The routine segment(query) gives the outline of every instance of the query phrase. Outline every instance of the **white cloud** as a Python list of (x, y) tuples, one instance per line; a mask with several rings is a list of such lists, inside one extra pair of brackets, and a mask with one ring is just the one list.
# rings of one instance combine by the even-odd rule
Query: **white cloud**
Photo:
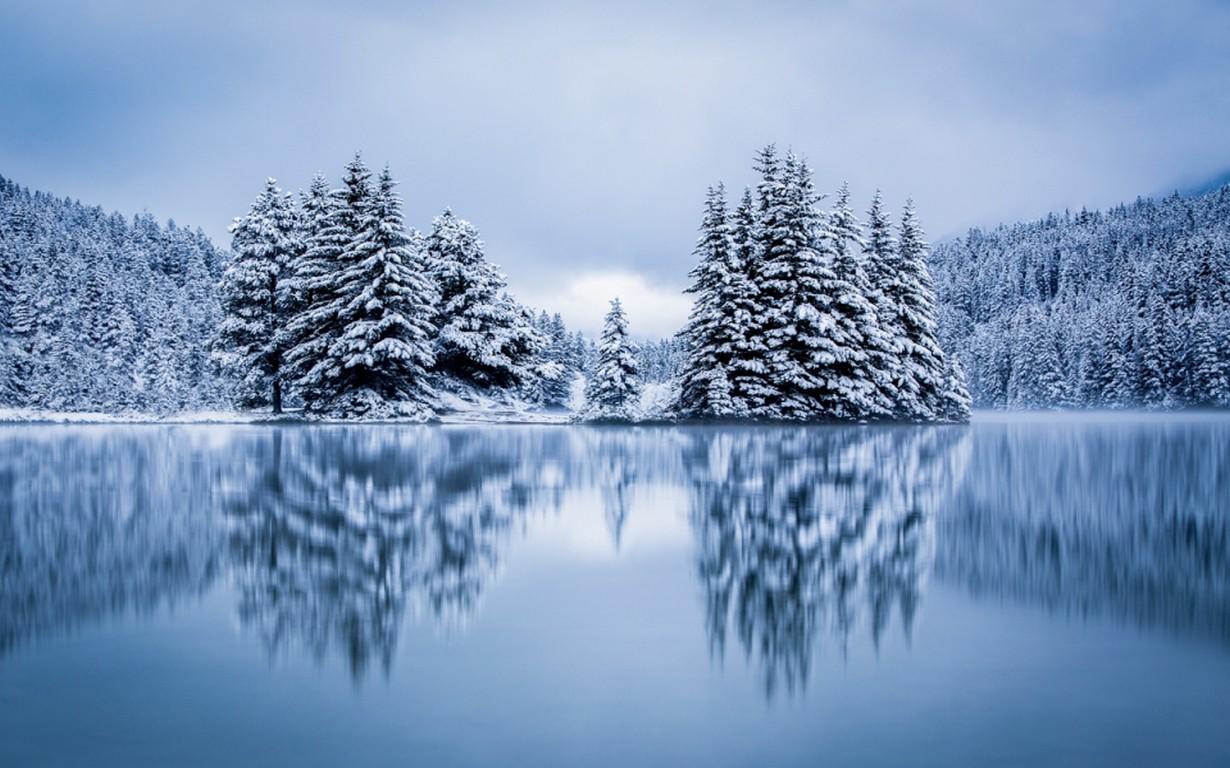
[(583, 272), (567, 278), (562, 277), (552, 286), (526, 286), (513, 283), (510, 287), (520, 301), (534, 308), (560, 313), (570, 329), (576, 329), (595, 336), (599, 333), (611, 299), (617, 297), (621, 300), (629, 319), (630, 333), (639, 338), (660, 338), (673, 334), (681, 328), (691, 307), (691, 299), (675, 287), (652, 282), (642, 274), (624, 271)]

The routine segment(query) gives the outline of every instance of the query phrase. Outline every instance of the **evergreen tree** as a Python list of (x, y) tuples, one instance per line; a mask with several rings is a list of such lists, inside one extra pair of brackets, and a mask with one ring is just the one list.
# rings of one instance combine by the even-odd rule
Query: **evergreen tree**
[(892, 348), (880, 327), (871, 298), (872, 292), (861, 254), (865, 248), (860, 227), (851, 207), (848, 187), (844, 182), (837, 194), (833, 209), (826, 221), (825, 234), (832, 265), (820, 290), (828, 299), (833, 326), (829, 334), (833, 341), (834, 359), (827, 365), (820, 396), (820, 409), (824, 415), (840, 418), (861, 418), (891, 414), (892, 402), (887, 396), (890, 378)]
[(611, 301), (609, 311), (606, 316), (599, 346), (596, 370), (586, 393), (586, 418), (600, 420), (613, 419), (626, 420), (635, 418), (639, 408), (640, 388), (636, 358), (628, 334), (627, 319), (620, 301), (617, 297)]
[(563, 407), (568, 404), (571, 394), (571, 384), (577, 372), (572, 357), (572, 341), (560, 314), (556, 312), (544, 325), (544, 330), (547, 341), (544, 354), (544, 364), (541, 376), (541, 392), (539, 402), (548, 407)]
[[(966, 366), (974, 400), (983, 407), (1020, 406), (1019, 393), (1010, 393), (999, 383), (1011, 378), (1018, 382), (1044, 373), (1048, 379), (1030, 395), (1037, 407), (1174, 407), (1212, 401), (1203, 387), (1215, 380), (1201, 374), (1201, 337), (1208, 332), (1199, 312), (1208, 314), (1214, 339), (1227, 313), (1226, 253), (1230, 253), (1230, 187), (1195, 197), (1172, 196), (1160, 201), (1143, 199), (1105, 211), (1052, 214), (1039, 221), (975, 230), (934, 247), (931, 262), (942, 307), (939, 316), (943, 346)], [(1020, 361), (1028, 368), (1035, 344), (1054, 350), (1053, 369), (1028, 373), (1009, 371), (1009, 362)], [(1038, 323), (1032, 328), (1004, 334), (1002, 327), (1029, 307)]]
[(1190, 404), (1200, 406), (1213, 406), (1230, 404), (1230, 383), (1227, 379), (1227, 372), (1225, 361), (1219, 351), (1211, 315), (1201, 303), (1192, 316), (1188, 357), (1191, 362), (1186, 399)]
[(904, 413), (901, 404), (917, 402), (919, 398), (918, 383), (905, 367), (906, 345), (906, 332), (895, 296), (899, 291), (897, 285), (898, 251), (896, 241), (892, 234), (890, 220), (883, 206), (881, 194), (877, 189), (867, 214), (866, 237), (864, 249), (870, 286), (869, 300), (872, 304), (886, 347), (885, 354), (879, 360), (880, 375), (877, 380), (880, 391), (878, 400), (892, 404), (892, 416), (908, 415), (909, 409)]
[(681, 335), (687, 349), (683, 369), (679, 378), (679, 397), (674, 409), (683, 416), (698, 417), (716, 415), (713, 403), (709, 399), (712, 380), (720, 378), (727, 383), (715, 391), (724, 397), (723, 407), (729, 411), (734, 406), (730, 399), (729, 381), (726, 371), (733, 349), (732, 333), (736, 325), (732, 263), (734, 246), (727, 217), (724, 187), (709, 188), (699, 239), (694, 253), (699, 259), (699, 264), (690, 272), (693, 282), (686, 292), (693, 294), (695, 299), (688, 322)]
[[(339, 266), (327, 281), (307, 281), (305, 288), (313, 293), (314, 305), (309, 311), (327, 320), (331, 343), (309, 373), (320, 372), (322, 385), (314, 383), (307, 405), (311, 410), (340, 415), (376, 418), (406, 414), (419, 415), (429, 410), (426, 371), (434, 361), (430, 350), (432, 290), (424, 276), (420, 255), (412, 250), (404, 227), (395, 183), (387, 166), (378, 179), (374, 190), (369, 185), (370, 173), (357, 157), (347, 171), (348, 206), (354, 230), (338, 256)], [(314, 297), (318, 288), (328, 303), (321, 303)]]
[(283, 194), (271, 177), (246, 216), (238, 218), (232, 226), (234, 257), (224, 273), (220, 289), (225, 316), (218, 330), (217, 357), (223, 368), (239, 379), (238, 400), (245, 406), (271, 404), (274, 414), (282, 411), (283, 361), (286, 340), (283, 330), (288, 317), (283, 301), (286, 287), (281, 284), (298, 249), (296, 217), (289, 196)]
[(346, 167), (341, 188), (324, 195), (321, 179), (315, 180), (307, 196), (314, 204), (306, 208), (301, 225), (306, 236), (305, 248), (292, 270), (291, 294), (297, 311), (287, 327), (288, 345), (286, 359), (294, 376), (296, 388), (307, 409), (314, 412), (330, 411), (341, 405), (343, 367), (341, 338), (348, 320), (341, 314), (353, 297), (345, 294), (341, 278), (363, 235), (363, 225), (371, 226), (368, 209), (372, 205), (371, 174), (358, 154)]
[(439, 309), (435, 320), (440, 332), (436, 341), (436, 369), (445, 374), (481, 387), (515, 387), (531, 378), (529, 367), (543, 341), (534, 330), (527, 313), (505, 294), (506, 278), (483, 256), (483, 245), (474, 226), (447, 210), (435, 219), (428, 243), (429, 269), (439, 295)]
[(751, 190), (745, 188), (742, 198), (731, 217), (731, 299), (733, 303), (729, 368), (728, 377), (734, 413), (746, 414), (764, 410), (776, 391), (769, 380), (765, 360), (767, 349), (759, 332), (764, 314), (761, 305), (762, 298), (758, 283), (763, 253), (757, 235), (757, 209)]
[(935, 298), (926, 257), (927, 244), (922, 240), (922, 232), (917, 222), (912, 201), (907, 199), (899, 225), (896, 255), (889, 277), (884, 287), (896, 314), (895, 326), (901, 331), (901, 360), (905, 377), (912, 381), (906, 391), (913, 397), (902, 402), (901, 415), (924, 420), (935, 418), (942, 408), (946, 364), (937, 337)]

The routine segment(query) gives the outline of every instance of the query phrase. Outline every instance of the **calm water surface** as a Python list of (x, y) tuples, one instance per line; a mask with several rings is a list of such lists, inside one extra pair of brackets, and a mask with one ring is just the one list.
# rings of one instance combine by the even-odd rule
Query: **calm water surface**
[(0, 427), (0, 766), (113, 765), (954, 765), (1230, 765), (1230, 420), (1219, 415), (987, 418), (969, 427), (912, 428), (204, 427)]

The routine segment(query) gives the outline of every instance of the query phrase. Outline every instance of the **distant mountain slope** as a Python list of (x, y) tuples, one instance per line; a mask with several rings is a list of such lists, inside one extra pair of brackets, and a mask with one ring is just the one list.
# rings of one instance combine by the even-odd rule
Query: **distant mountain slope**
[(1042, 220), (982, 230), (934, 246), (932, 268), (940, 304), (941, 342), (964, 365), (975, 406), (999, 408), (1066, 407), (1144, 407), (1230, 406), (1230, 185), (1193, 198), (1174, 195), (1161, 200), (1144, 199), (1106, 211), (1052, 214)]
[(203, 233), (168, 224), (161, 227), (149, 213), (126, 217), (30, 190), (0, 176), (0, 405), (61, 410), (162, 411), (211, 406), (220, 402), (220, 383), (211, 372), (207, 349), (219, 315), (215, 291), (224, 258)]

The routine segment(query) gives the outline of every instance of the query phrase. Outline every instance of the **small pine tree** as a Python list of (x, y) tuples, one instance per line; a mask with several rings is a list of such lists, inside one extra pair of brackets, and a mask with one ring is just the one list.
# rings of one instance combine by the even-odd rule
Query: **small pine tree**
[(635, 418), (639, 407), (640, 387), (636, 357), (629, 337), (627, 319), (620, 301), (617, 297), (611, 301), (609, 311), (606, 316), (599, 346), (597, 366), (586, 395), (586, 406), (585, 417), (592, 420), (630, 420)]
[(560, 314), (556, 313), (545, 324), (547, 343), (544, 354), (545, 369), (542, 375), (541, 394), (541, 403), (548, 407), (563, 407), (567, 405), (571, 394), (571, 384), (576, 372), (572, 359), (571, 339)]

